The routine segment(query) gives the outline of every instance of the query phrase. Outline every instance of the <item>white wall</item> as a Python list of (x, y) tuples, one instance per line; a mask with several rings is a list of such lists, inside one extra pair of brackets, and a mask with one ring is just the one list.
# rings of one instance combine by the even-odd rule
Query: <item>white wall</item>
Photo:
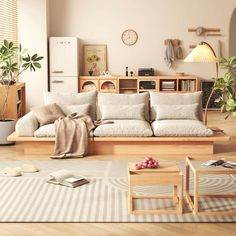
[(229, 47), (229, 56), (235, 56), (236, 54), (236, 7), (231, 18), (230, 27), (230, 32)]
[[(125, 66), (129, 66), (131, 69), (136, 70), (140, 67), (153, 67), (163, 74), (172, 74), (177, 71), (195, 74), (201, 77), (208, 79), (215, 75), (215, 69), (214, 65), (208, 64), (195, 64), (179, 62), (174, 69), (169, 70), (164, 63), (163, 58), (165, 48), (163, 44), (164, 39), (171, 38), (178, 38), (182, 40), (182, 45), (185, 51), (185, 55), (189, 51), (188, 44), (196, 44), (202, 40), (209, 42), (217, 50), (217, 43), (219, 38), (223, 43), (223, 52), (226, 57), (228, 53), (229, 25), (231, 15), (236, 5), (236, 0), (228, 0), (224, 1), (220, 0), (50, 0), (50, 36), (76, 36), (80, 38), (83, 43), (108, 44), (108, 58), (109, 70), (114, 74), (125, 74)], [(188, 33), (187, 29), (199, 26), (217, 28), (221, 28), (222, 37), (198, 37), (193, 33)], [(125, 46), (121, 40), (121, 34), (126, 28), (131, 28), (137, 31), (139, 38), (138, 43), (131, 47)]]
[(26, 93), (27, 109), (34, 106), (38, 106), (43, 104), (43, 91), (47, 91), (48, 82), (47, 51), (48, 24), (48, 16), (47, 12), (48, 6), (48, 0), (18, 0), (18, 40), (24, 48), (28, 48), (30, 54), (37, 53), (45, 58), (41, 61), (42, 69), (32, 72), (27, 71), (20, 77), (20, 81), (24, 81), (26, 84)]

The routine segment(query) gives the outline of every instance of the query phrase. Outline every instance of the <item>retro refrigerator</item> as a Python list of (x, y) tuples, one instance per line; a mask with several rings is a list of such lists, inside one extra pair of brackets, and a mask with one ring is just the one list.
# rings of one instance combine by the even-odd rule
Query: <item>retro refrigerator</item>
[(79, 42), (78, 38), (74, 37), (50, 37), (49, 40), (49, 91), (62, 93), (77, 92), (79, 91)]

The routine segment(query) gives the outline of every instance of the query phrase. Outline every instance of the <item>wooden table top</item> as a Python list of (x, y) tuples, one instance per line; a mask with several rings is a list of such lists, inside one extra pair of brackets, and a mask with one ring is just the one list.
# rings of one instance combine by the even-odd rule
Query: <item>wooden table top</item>
[[(202, 164), (206, 162), (209, 160), (213, 160), (215, 159), (201, 160), (197, 160), (193, 158), (189, 157), (187, 157), (186, 161), (188, 162), (191, 168), (195, 173), (210, 174), (236, 174), (236, 169), (227, 168), (220, 166), (206, 166)], [(236, 158), (235, 157), (235, 161), (232, 162), (236, 162)]]

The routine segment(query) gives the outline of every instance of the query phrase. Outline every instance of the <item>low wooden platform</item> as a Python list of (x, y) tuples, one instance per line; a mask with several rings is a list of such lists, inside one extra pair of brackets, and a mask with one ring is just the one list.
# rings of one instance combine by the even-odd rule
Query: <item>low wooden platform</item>
[[(145, 155), (166, 154), (181, 154), (185, 155), (204, 154), (214, 154), (214, 142), (224, 142), (230, 140), (230, 136), (222, 132), (223, 133), (217, 133), (210, 137), (91, 137), (89, 140), (90, 150), (89, 154), (92, 155), (115, 154), (141, 154)], [(18, 145), (23, 145), (24, 153), (27, 154), (52, 154), (55, 140), (55, 138), (51, 137), (38, 138), (36, 137), (20, 137), (13, 133), (8, 137), (8, 141), (15, 141)]]

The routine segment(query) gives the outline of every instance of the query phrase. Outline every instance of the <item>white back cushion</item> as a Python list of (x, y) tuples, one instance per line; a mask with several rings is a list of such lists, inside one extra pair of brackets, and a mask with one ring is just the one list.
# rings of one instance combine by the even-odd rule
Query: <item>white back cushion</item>
[(96, 118), (96, 105), (97, 91), (89, 91), (91, 92), (75, 93), (65, 93), (45, 92), (44, 95), (44, 101), (45, 105), (53, 103), (57, 103), (59, 106), (64, 107), (66, 106), (64, 105), (80, 105), (89, 104), (91, 107), (91, 114), (90, 114), (93, 120), (97, 119)]
[(133, 105), (144, 104), (145, 106), (145, 119), (148, 120), (149, 120), (149, 93), (133, 94), (121, 94), (103, 93), (98, 93), (98, 97), (97, 114), (97, 119), (101, 119), (102, 117), (101, 112), (103, 104), (104, 105)]
[(198, 120), (198, 104), (191, 104), (189, 105), (158, 105), (154, 106), (154, 109), (156, 113), (156, 120), (160, 120), (179, 119), (183, 119)]
[(156, 119), (156, 112), (154, 107), (157, 105), (183, 105), (198, 104), (198, 112), (197, 116), (199, 120), (202, 120), (203, 116), (202, 115), (202, 93), (200, 90), (199, 92), (189, 93), (164, 93), (154, 92), (150, 92), (150, 97), (151, 115), (151, 119), (154, 120)]
[(136, 105), (102, 105), (102, 120), (125, 120), (145, 120), (145, 104), (140, 104)]

